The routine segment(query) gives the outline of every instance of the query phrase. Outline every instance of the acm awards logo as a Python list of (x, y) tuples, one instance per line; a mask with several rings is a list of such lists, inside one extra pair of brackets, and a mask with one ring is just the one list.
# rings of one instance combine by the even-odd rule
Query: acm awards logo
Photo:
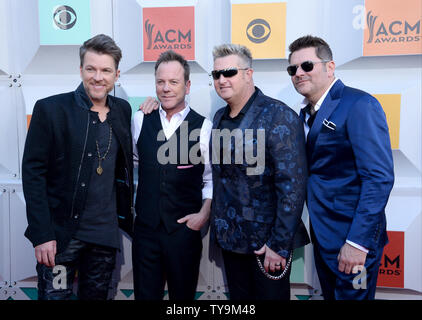
[(421, 37), (421, 19), (415, 23), (410, 22), (406, 20), (396, 20), (389, 23), (377, 22), (378, 16), (372, 15), (372, 11), (369, 11), (366, 18), (369, 31), (369, 37), (367, 43), (382, 43), (413, 42), (420, 41)]
[(387, 231), (389, 242), (384, 248), (380, 265), (377, 284), (379, 286), (385, 287), (389, 287), (404, 288), (404, 275), (405, 271), (404, 264), (404, 232), (392, 231)]
[(144, 27), (148, 39), (147, 50), (161, 50), (188, 49), (192, 49), (192, 34), (191, 30), (184, 31), (179, 29), (158, 30), (154, 30), (155, 24), (150, 23), (148, 18), (145, 23)]
[(396, 276), (401, 276), (401, 272), (400, 255), (398, 255), (393, 259), (392, 259), (386, 254), (384, 254), (380, 264), (379, 274), (381, 275)]
[[(403, 288), (403, 273), (402, 269), (403, 267), (400, 262), (402, 256), (399, 254), (392, 259), (384, 252), (382, 258), (380, 262), (379, 275), (378, 279), (377, 286), (394, 287)], [(353, 275), (360, 272), (353, 280), (353, 288), (357, 290), (360, 289), (367, 289), (367, 277), (366, 268), (363, 266), (355, 266), (352, 271)]]
[(72, 7), (64, 5), (55, 8), (53, 14), (53, 18), (54, 26), (62, 30), (68, 30), (74, 27), (77, 21), (77, 15), (75, 11)]
[(270, 36), (271, 34), (271, 27), (269, 23), (265, 20), (263, 19), (253, 19), (248, 25), (246, 29), (246, 34), (248, 39), (252, 42), (258, 44), (265, 42)]

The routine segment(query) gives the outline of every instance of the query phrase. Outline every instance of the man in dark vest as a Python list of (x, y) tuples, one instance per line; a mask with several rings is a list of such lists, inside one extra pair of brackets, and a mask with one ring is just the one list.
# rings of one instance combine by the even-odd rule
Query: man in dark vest
[(169, 298), (173, 300), (193, 300), (195, 296), (202, 248), (202, 243), (200, 230), (209, 217), (212, 194), (212, 177), (209, 162), (208, 147), (212, 123), (191, 109), (184, 97), (189, 93), (191, 83), (189, 79), (190, 69), (186, 60), (180, 55), (172, 51), (167, 51), (161, 54), (155, 65), (156, 94), (161, 104), (159, 108), (148, 115), (139, 110), (134, 116), (132, 130), (134, 145), (134, 160), (139, 163), (139, 182), (135, 204), (136, 216), (132, 250), (135, 300), (159, 300), (163, 299), (165, 282), (167, 281)]

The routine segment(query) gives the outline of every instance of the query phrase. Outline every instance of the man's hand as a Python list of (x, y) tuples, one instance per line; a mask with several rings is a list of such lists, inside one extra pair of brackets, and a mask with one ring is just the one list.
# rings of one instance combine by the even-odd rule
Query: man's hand
[(143, 111), (144, 114), (149, 114), (154, 110), (158, 109), (159, 105), (158, 101), (155, 98), (149, 97), (139, 106), (139, 109)]
[(350, 245), (346, 242), (341, 249), (337, 259), (339, 263), (338, 268), (339, 272), (344, 272), (347, 274), (354, 273), (353, 269), (357, 266), (364, 266), (366, 259), (367, 254), (363, 251)]
[(254, 251), (255, 254), (260, 255), (264, 254), (265, 252), (264, 268), (267, 273), (269, 269), (272, 272), (274, 272), (285, 268), (286, 264), (286, 259), (274, 252), (274, 251), (264, 244), (264, 246), (260, 249), (256, 251)]
[(210, 212), (211, 204), (211, 199), (206, 199), (203, 204), (201, 210), (197, 213), (190, 214), (185, 216), (184, 217), (177, 220), (178, 223), (186, 223), (187, 227), (193, 230), (199, 231), (205, 224), (208, 220)]
[(53, 240), (39, 245), (35, 247), (35, 255), (38, 262), (38, 263), (46, 265), (48, 267), (53, 267), (55, 266), (55, 262), (56, 248), (57, 244), (56, 240)]

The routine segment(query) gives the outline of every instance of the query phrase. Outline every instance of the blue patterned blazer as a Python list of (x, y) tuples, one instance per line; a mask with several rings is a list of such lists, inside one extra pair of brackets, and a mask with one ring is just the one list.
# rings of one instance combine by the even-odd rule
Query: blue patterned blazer
[[(250, 253), (261, 248), (265, 244), (280, 255), (287, 257), (290, 250), (303, 246), (309, 242), (309, 238), (301, 218), (306, 192), (307, 166), (303, 126), (297, 114), (285, 104), (265, 95), (257, 87), (258, 93), (252, 104), (242, 120), (239, 128), (243, 136), (241, 141), (244, 151), (248, 146), (253, 148), (253, 155), (257, 155), (258, 145), (257, 130), (261, 129), (265, 134), (265, 165), (261, 174), (247, 175), (247, 169), (256, 168), (256, 164), (251, 165), (244, 156), (242, 163), (236, 163), (235, 154), (242, 151), (233, 138), (229, 146), (231, 150), (231, 164), (218, 164), (213, 158), (219, 149), (214, 130), (210, 143), (213, 179), (213, 195), (211, 217), (211, 240), (217, 242), (219, 246), (226, 250), (239, 253)], [(213, 122), (213, 129), (218, 129), (225, 107), (216, 112)], [(253, 137), (245, 135), (246, 129), (253, 129)], [(229, 166), (229, 170), (222, 170), (222, 165)]]

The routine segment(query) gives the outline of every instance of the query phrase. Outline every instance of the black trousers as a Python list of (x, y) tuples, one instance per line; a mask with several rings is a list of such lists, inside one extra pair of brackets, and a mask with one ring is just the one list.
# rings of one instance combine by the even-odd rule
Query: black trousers
[(229, 291), (230, 296), (230, 300), (247, 300), (251, 301), (256, 300), (290, 300), (290, 268), (282, 279), (278, 280), (272, 280), (266, 277), (259, 268), (254, 254), (240, 254), (224, 250), (222, 250), (223, 258)]
[(38, 276), (38, 300), (68, 300), (72, 297), (74, 279), (76, 271), (78, 271), (78, 298), (81, 300), (106, 300), (116, 260), (116, 249), (87, 243), (73, 238), (66, 249), (62, 252), (56, 255), (55, 260), (56, 266), (53, 268), (37, 263), (36, 269)]
[(161, 224), (155, 231), (149, 228), (135, 223), (135, 230), (132, 245), (132, 252), (134, 283), (134, 294), (136, 300), (162, 300), (164, 295), (164, 289), (166, 280), (167, 280), (169, 300), (194, 300), (198, 280), (200, 260), (202, 249), (202, 241), (200, 231), (196, 231), (189, 229), (186, 225), (182, 225), (179, 229), (169, 235)]

